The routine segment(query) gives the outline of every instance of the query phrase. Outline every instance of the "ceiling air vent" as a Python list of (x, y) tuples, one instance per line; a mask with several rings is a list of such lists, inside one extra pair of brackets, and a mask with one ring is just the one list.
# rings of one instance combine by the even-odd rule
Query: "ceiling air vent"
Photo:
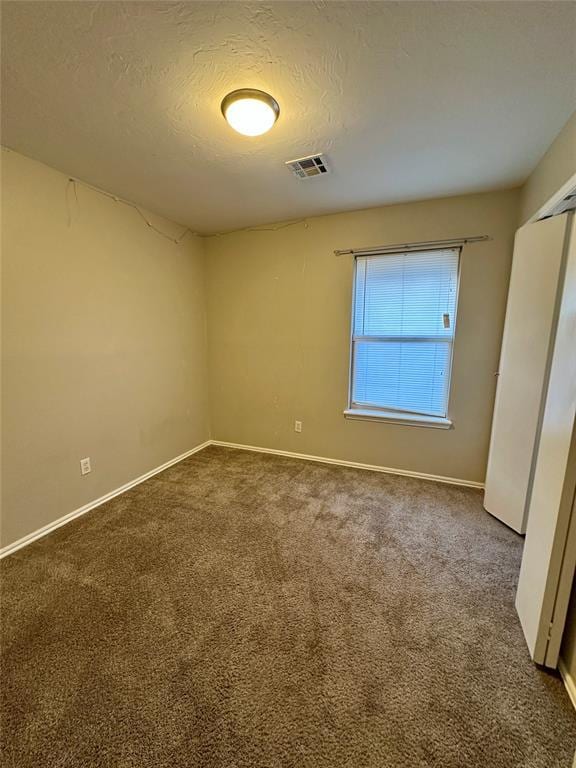
[(320, 176), (329, 172), (329, 168), (327, 164), (327, 160), (323, 154), (309, 156), (286, 162), (285, 165), (289, 167), (295, 176), (304, 179), (316, 176)]

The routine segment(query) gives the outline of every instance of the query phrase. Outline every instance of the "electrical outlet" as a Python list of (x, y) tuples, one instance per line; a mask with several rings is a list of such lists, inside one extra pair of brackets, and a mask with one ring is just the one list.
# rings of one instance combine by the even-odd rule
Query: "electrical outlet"
[(296, 422), (295, 420), (295, 427), (294, 425), (295, 432), (299, 432), (298, 433), (302, 432), (302, 422), (297, 420)]
[(85, 475), (91, 472), (91, 465), (90, 458), (88, 457), (80, 460), (81, 472), (82, 475)]

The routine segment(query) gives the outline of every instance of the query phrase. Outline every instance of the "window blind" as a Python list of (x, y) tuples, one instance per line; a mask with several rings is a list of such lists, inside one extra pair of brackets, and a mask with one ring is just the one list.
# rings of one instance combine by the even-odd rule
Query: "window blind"
[(447, 413), (457, 297), (459, 249), (455, 248), (356, 257), (352, 344), (351, 408), (388, 410), (431, 416), (446, 417)]

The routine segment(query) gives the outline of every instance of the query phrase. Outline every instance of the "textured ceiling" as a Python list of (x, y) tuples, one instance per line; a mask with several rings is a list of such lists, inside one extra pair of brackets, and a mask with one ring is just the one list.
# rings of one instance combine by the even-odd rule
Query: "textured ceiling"
[[(576, 4), (565, 2), (275, 2), (86, 2), (2, 2), (3, 82), (2, 140), (5, 145), (205, 233), (334, 211), (510, 186), (523, 182), (576, 105)], [(224, 94), (238, 87), (255, 87), (271, 92), (281, 105), (281, 117), (271, 133), (249, 139), (232, 132), (218, 110)], [(292, 177), (283, 162), (316, 151), (327, 152), (334, 170), (330, 176), (304, 181)]]

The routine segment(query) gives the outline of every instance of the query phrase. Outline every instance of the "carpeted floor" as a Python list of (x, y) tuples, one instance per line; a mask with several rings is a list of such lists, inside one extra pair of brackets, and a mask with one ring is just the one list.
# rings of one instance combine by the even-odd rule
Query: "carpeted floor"
[(576, 718), (561, 681), (530, 663), (513, 604), (523, 540), (483, 511), (480, 492), (411, 479), (221, 448), (210, 447), (2, 561), (4, 630), (2, 667), (3, 763), (7, 768), (189, 768), (556, 768), (568, 768), (576, 743)]

